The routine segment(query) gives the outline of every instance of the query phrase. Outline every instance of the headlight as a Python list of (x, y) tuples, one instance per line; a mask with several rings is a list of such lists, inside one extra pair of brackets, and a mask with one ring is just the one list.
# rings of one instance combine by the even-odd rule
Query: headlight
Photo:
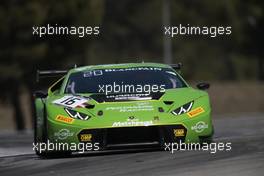
[(193, 105), (193, 101), (190, 101), (192, 102), (187, 103), (176, 109), (171, 112), (172, 114), (176, 115), (180, 115), (186, 113), (190, 111)]
[(78, 112), (68, 108), (65, 108), (66, 113), (67, 112), (70, 117), (81, 120), (88, 120), (92, 117), (88, 115), (80, 112)]

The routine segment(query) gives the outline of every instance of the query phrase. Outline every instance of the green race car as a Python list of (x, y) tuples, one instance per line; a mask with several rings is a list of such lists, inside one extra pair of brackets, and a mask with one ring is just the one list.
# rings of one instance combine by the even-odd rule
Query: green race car
[(39, 76), (49, 76), (64, 75), (56, 82), (50, 86), (46, 94), (38, 90), (35, 94), (35, 103), (36, 111), (34, 149), (39, 156), (47, 156), (51, 154), (69, 153), (81, 151), (91, 151), (130, 148), (141, 146), (147, 147), (154, 146), (163, 147), (168, 143), (195, 143), (211, 142), (213, 134), (213, 127), (211, 117), (211, 111), (208, 93), (203, 90), (210, 88), (208, 83), (201, 83), (197, 85), (198, 89), (194, 89), (187, 84), (178, 72), (182, 64), (169, 65), (152, 63), (129, 63), (127, 64), (120, 64), (88, 66), (74, 68), (68, 71), (43, 71), (39, 72)]

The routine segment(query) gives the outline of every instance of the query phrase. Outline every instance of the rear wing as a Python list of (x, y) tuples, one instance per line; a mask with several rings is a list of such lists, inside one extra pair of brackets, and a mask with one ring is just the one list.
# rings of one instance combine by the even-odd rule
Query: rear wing
[(38, 83), (40, 78), (54, 77), (58, 77), (63, 76), (67, 74), (68, 70), (37, 70), (36, 80)]
[[(36, 80), (38, 83), (40, 78), (54, 77), (58, 77), (63, 76), (67, 74), (68, 70), (37, 70)], [(176, 70), (180, 70), (182, 68), (183, 64), (182, 63), (179, 63), (175, 64), (170, 64), (171, 67)]]

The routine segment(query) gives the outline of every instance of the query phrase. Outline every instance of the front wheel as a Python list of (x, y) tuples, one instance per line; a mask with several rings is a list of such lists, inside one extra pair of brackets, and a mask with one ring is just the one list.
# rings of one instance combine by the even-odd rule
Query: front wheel
[[(47, 128), (47, 120), (46, 116), (45, 105), (44, 108), (43, 119), (39, 118), (36, 117), (38, 116), (35, 116), (34, 121), (34, 145), (38, 147), (34, 148), (36, 155), (43, 158), (50, 158), (63, 157), (67, 157), (71, 155), (71, 152), (69, 151), (48, 151), (47, 148), (48, 135)], [(44, 151), (40, 150), (41, 145), (43, 145), (45, 146), (45, 150)]]

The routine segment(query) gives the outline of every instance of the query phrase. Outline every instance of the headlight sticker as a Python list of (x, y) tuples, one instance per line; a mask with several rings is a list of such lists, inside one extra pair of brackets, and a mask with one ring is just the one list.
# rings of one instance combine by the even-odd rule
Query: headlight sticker
[(192, 118), (201, 114), (202, 113), (206, 111), (201, 107), (197, 107), (199, 108), (196, 108), (193, 110), (187, 113), (187, 115), (191, 118)]
[(64, 108), (66, 112), (67, 112), (69, 116), (75, 119), (83, 120), (87, 120), (91, 118), (91, 116), (85, 114), (80, 112), (78, 112), (68, 108)]
[(172, 114), (176, 115), (180, 115), (186, 113), (190, 111), (193, 105), (193, 101), (188, 103), (187, 103), (180, 107), (172, 111)]

